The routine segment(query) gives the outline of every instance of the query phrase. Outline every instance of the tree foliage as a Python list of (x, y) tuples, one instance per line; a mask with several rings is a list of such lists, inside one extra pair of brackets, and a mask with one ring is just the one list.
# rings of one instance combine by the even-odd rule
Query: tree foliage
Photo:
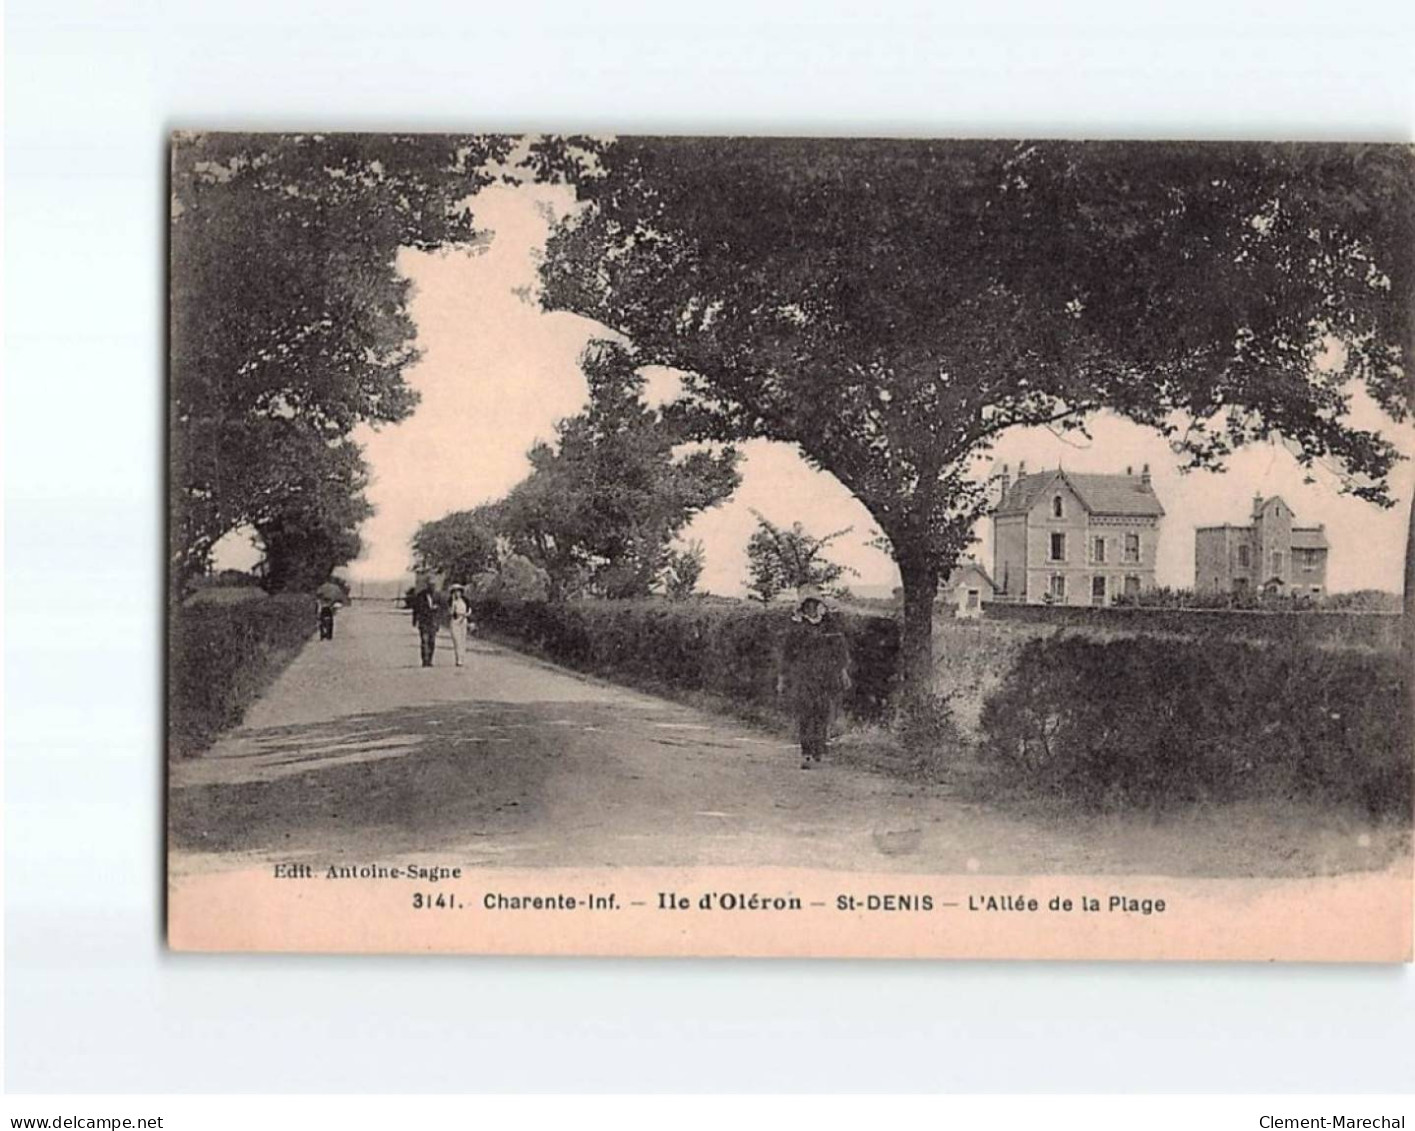
[(509, 551), (499, 553), (495, 566), (474, 576), (471, 585), (472, 596), (477, 599), (519, 602), (548, 600), (550, 592), (548, 574), (523, 556)]
[(255, 529), (264, 551), (263, 584), (268, 591), (309, 591), (330, 578), (335, 569), (357, 557), (362, 545), (358, 527), (373, 511), (364, 494), (368, 479), (362, 458), (354, 445), (346, 443), (329, 448), (320, 462), (292, 467), (281, 491), (282, 504), (257, 518)]
[(620, 344), (598, 341), (589, 347), (582, 362), (591, 393), (586, 411), (561, 421), (556, 430), (556, 444), (537, 443), (528, 454), (533, 473), (496, 505), (497, 529), (515, 550), (546, 571), (554, 597), (561, 598), (583, 591), (606, 597), (643, 596), (663, 582), (666, 571), (683, 565), (670, 546), (694, 515), (727, 499), (739, 481), (735, 449), (680, 451), (687, 436), (680, 420), (645, 404), (645, 381), (636, 358)]
[(484, 507), (474, 510), (453, 512), (437, 520), (422, 523), (412, 539), (415, 573), (441, 574), (448, 583), (459, 582), (465, 584), (481, 573), (495, 569), (498, 564), (497, 535), (494, 528), (495, 514)]
[(1347, 490), (1388, 505), (1386, 478), (1398, 454), (1386, 438), (1345, 419), (1354, 387), (1364, 385), (1396, 420), (1409, 410), (1415, 241), (1411, 149), (1390, 146), (872, 141), (644, 138), (562, 146), (553, 159), (579, 165), (578, 186), (586, 207), (563, 222), (549, 246), (543, 270), (543, 305), (588, 316), (631, 339), (640, 361), (681, 369), (692, 435), (721, 440), (763, 437), (795, 444), (808, 461), (834, 474), (867, 507), (891, 546), (905, 589), (905, 644), (911, 681), (922, 687), (931, 665), (931, 607), (938, 583), (968, 544), (988, 497), (972, 468), (999, 433), (1025, 426), (1081, 427), (1096, 410), (1108, 409), (1164, 432), (1193, 467), (1219, 467), (1237, 445), (1280, 436), (1304, 464), (1332, 460), (1345, 470)]
[(665, 596), (672, 600), (684, 600), (694, 594), (706, 563), (706, 552), (702, 541), (694, 539), (682, 548), (671, 548), (666, 551), (661, 580)]
[(407, 308), (408, 282), (396, 268), (399, 248), (437, 248), (476, 239), (465, 199), (490, 180), (484, 166), (509, 152), (510, 139), (422, 135), (258, 135), (213, 133), (177, 136), (172, 145), (171, 294), (171, 575), (179, 587), (206, 568), (215, 542), (240, 526), (286, 531), (312, 496), (304, 486), (311, 478), (348, 483), (347, 469), (362, 459), (348, 437), (357, 423), (394, 423), (408, 414), (417, 400), (401, 376), (417, 355)]
[(832, 542), (848, 533), (853, 528), (847, 528), (819, 537), (809, 534), (798, 520), (789, 528), (779, 527), (754, 510), (758, 525), (747, 544), (748, 570), (747, 588), (750, 595), (767, 604), (781, 593), (812, 585), (830, 591), (846, 572), (856, 572), (825, 558), (824, 553)]

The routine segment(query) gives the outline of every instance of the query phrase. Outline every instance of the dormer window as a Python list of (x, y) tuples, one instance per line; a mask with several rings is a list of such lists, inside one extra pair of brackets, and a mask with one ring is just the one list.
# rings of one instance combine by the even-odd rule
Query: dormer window
[(1052, 505), (1053, 518), (1064, 518), (1064, 504), (1062, 496), (1058, 494), (1053, 498)]

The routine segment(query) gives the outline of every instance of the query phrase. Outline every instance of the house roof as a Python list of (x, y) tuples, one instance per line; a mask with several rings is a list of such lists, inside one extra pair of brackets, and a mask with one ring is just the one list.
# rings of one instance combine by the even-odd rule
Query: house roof
[[(1292, 525), (1291, 530), (1291, 547), (1302, 549), (1329, 549), (1330, 545), (1326, 537), (1323, 526), (1300, 526)], [(1254, 533), (1254, 523), (1235, 525), (1226, 523), (1212, 526), (1195, 526), (1196, 533), (1211, 531), (1228, 530), (1250, 535)], [(1274, 503), (1280, 502), (1291, 512), (1290, 506), (1277, 495), (1266, 498), (1254, 497), (1254, 515), (1259, 515)]]
[(983, 566), (975, 562), (964, 562), (955, 567), (948, 577), (943, 588), (950, 590), (964, 582), (969, 574), (977, 574), (989, 588), (995, 592), (997, 588), (996, 584)]
[(1001, 515), (1025, 514), (1033, 507), (1038, 499), (1059, 481), (1064, 481), (1091, 514), (1113, 516), (1162, 516), (1165, 512), (1150, 484), (1144, 476), (1072, 473), (1057, 469), (1049, 472), (1021, 476), (1009, 489), (995, 513)]

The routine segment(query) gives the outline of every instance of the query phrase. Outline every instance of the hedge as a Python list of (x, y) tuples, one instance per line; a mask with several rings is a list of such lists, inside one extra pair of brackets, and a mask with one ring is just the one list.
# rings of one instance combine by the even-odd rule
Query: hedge
[(1123, 632), (1172, 634), (1182, 636), (1238, 640), (1270, 641), (1295, 644), (1329, 643), (1334, 645), (1392, 650), (1399, 648), (1403, 619), (1400, 613), (1349, 610), (1337, 611), (1283, 609), (1209, 609), (1193, 607), (1137, 606), (1092, 607), (994, 602), (986, 605), (985, 618), (999, 621), (1020, 622)]
[[(1408, 818), (1414, 794), (1409, 716), (1402, 709), (1402, 667), (1399, 654), (1272, 643), (1134, 638), (1104, 640), (1058, 633), (1022, 643), (1000, 685), (983, 702), (977, 747), (985, 790), (1051, 797), (1092, 810), (1145, 807), (1154, 810), (1200, 801), (1292, 798)], [(474, 614), (484, 631), (572, 668), (667, 692), (704, 692), (740, 712), (773, 714), (781, 643), (791, 610), (711, 601), (588, 601), (564, 603), (476, 601)], [(853, 686), (845, 712), (859, 722), (889, 719), (899, 651), (899, 627), (893, 618), (843, 612), (835, 614), (851, 640)]]
[(270, 685), (317, 629), (314, 597), (301, 594), (283, 594), (234, 603), (189, 602), (170, 610), (168, 632), (168, 750), (174, 756), (189, 756), (205, 749), (220, 732), (240, 723), (248, 706)]
[(996, 781), (1098, 810), (1125, 807), (1161, 808), (1193, 801), (1287, 798), (1350, 806), (1378, 815), (1409, 818), (1413, 797), (1411, 732), (1399, 655), (1221, 641), (1192, 642), (1140, 638), (1099, 641), (1071, 635), (1029, 640), (1010, 673), (982, 707), (982, 755)]
[[(601, 600), (564, 603), (483, 600), (474, 602), (474, 616), (482, 629), (525, 645), (560, 664), (593, 674), (621, 678), (643, 686), (715, 695), (740, 708), (771, 712), (777, 708), (776, 684), (781, 643), (792, 613), (789, 609), (706, 601)], [(871, 723), (885, 718), (894, 682), (899, 644), (898, 626), (893, 619), (838, 611), (835, 615), (850, 641), (852, 685), (843, 706), (848, 717)]]

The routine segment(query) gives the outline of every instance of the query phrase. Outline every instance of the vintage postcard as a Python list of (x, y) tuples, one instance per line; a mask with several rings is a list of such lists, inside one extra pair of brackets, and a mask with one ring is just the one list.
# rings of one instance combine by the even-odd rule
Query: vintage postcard
[(168, 942), (180, 950), (594, 955), (1410, 961), (1412, 948), (1412, 633), (1404, 615), (1415, 482), (1415, 150), (1398, 145), (184, 132), (171, 139), (167, 882)]

